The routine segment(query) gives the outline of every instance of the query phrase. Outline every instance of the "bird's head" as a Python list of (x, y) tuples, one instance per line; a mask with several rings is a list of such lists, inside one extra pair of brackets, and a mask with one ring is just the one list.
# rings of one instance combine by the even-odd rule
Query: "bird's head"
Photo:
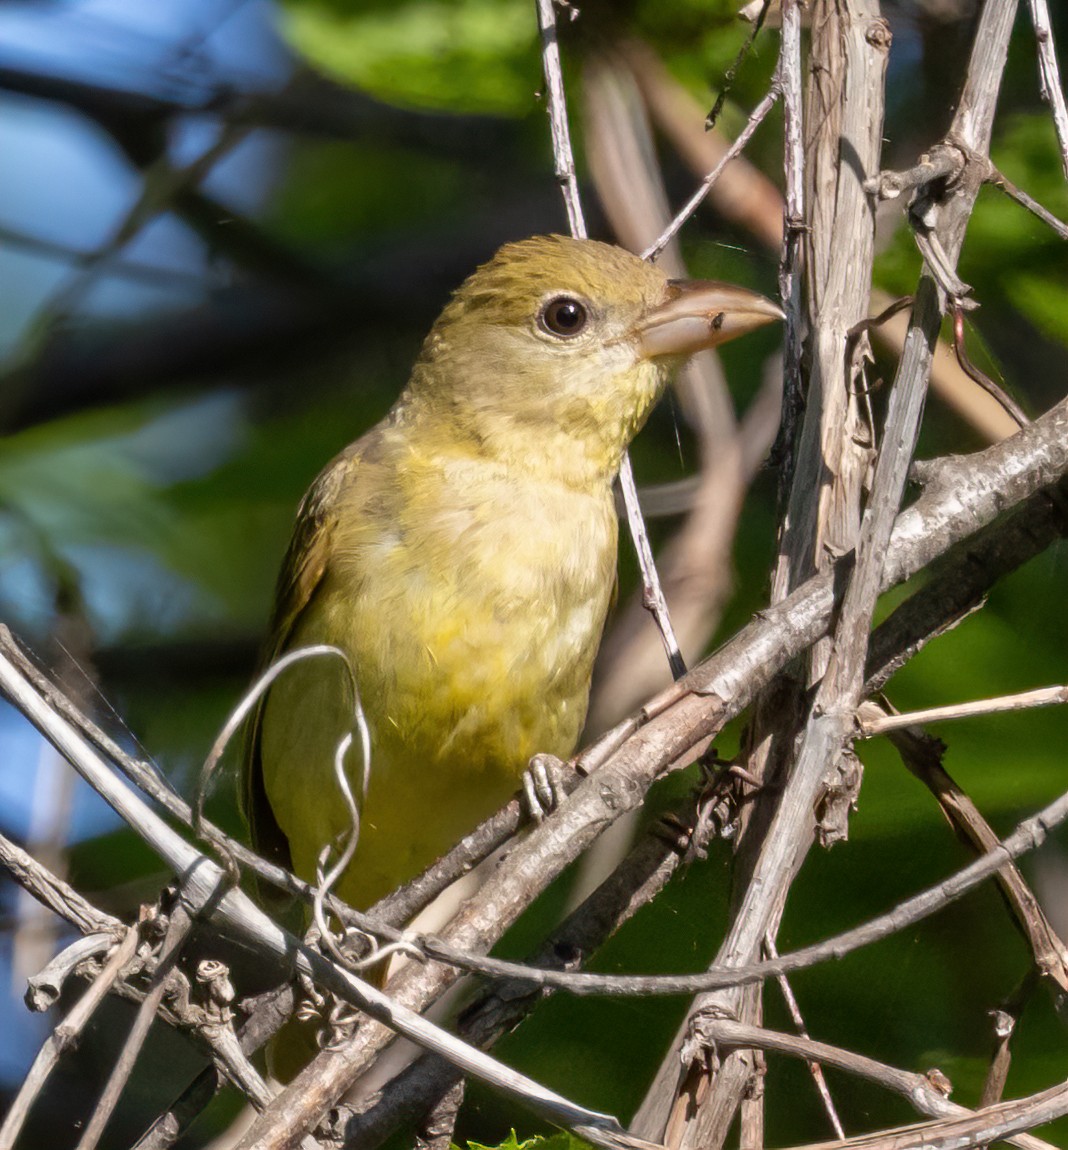
[(736, 286), (708, 281), (671, 281), (659, 268), (618, 247), (594, 241), (547, 235), (505, 245), (458, 289), (428, 335), (410, 385), (410, 395), (494, 455), (514, 456), (532, 447), (549, 456), (556, 450), (578, 467), (614, 475), (623, 452), (659, 396), (673, 368), (696, 351), (716, 346), (783, 316), (779, 308), (761, 295)]

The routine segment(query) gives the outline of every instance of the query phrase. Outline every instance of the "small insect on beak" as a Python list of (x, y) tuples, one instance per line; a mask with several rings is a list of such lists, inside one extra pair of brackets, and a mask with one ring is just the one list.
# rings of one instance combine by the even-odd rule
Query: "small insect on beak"
[(713, 281), (674, 281), (669, 281), (666, 300), (648, 312), (635, 327), (635, 334), (640, 354), (647, 359), (669, 356), (687, 356), (701, 349), (714, 347), (771, 322), (783, 319), (784, 314), (779, 306), (760, 294), (734, 285)]

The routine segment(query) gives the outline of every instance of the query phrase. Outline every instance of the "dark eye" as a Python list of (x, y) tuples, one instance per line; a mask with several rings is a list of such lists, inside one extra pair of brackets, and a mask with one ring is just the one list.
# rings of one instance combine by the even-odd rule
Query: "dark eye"
[(586, 325), (588, 317), (586, 306), (572, 297), (560, 296), (552, 299), (545, 304), (539, 315), (539, 324), (543, 330), (552, 335), (563, 338), (570, 338), (580, 333)]

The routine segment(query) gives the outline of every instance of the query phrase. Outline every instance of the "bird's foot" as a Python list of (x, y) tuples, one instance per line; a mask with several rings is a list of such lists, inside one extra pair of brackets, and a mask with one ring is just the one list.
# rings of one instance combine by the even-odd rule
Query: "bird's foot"
[(569, 772), (568, 764), (551, 754), (539, 753), (532, 757), (522, 777), (524, 798), (531, 819), (538, 824), (561, 803), (567, 792), (565, 783)]

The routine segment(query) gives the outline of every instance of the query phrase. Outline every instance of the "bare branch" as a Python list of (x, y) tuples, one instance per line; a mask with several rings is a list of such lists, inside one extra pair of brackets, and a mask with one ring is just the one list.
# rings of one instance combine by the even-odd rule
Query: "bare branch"
[(192, 919), (181, 906), (175, 906), (170, 913), (170, 918), (150, 987), (139, 1007), (132, 1026), (119, 1057), (113, 1066), (100, 1099), (77, 1145), (77, 1150), (95, 1150), (133, 1070), (134, 1064), (147, 1037), (168, 986), (168, 977), (192, 928)]
[(1062, 239), (1068, 239), (1068, 226), (1027, 193), (1012, 182), (991, 164), (987, 181), (1015, 200), (1053, 230)]
[[(706, 1024), (708, 1037), (724, 1048), (753, 1047), (831, 1066), (843, 1072), (867, 1079), (906, 1098), (919, 1112), (932, 1116), (972, 1114), (965, 1108), (948, 1100), (939, 1075), (935, 1073), (920, 1074), (902, 1070), (829, 1044), (755, 1027), (724, 1019), (709, 1019)], [(1029, 1134), (1020, 1134), (1008, 1139), (1022, 1150), (1052, 1150), (1050, 1144)]]
[(8, 1112), (0, 1129), (0, 1150), (13, 1150), (18, 1134), (24, 1124), (32, 1105), (65, 1049), (75, 1041), (97, 1008), (115, 984), (123, 969), (133, 958), (140, 940), (139, 930), (131, 926), (113, 952), (100, 974), (91, 984), (74, 1007), (44, 1043)]
[[(818, 1059), (807, 1059), (807, 1065), (834, 1133), (840, 1140), (846, 1136), (823, 1072), (822, 1066)], [(799, 1037), (804, 1040), (810, 1040), (799, 1005), (788, 979), (783, 973), (776, 978), (781, 993)], [(764, 942), (768, 957), (773, 960), (779, 957), (776, 948), (774, 939), (769, 935)]]
[(740, 154), (752, 136), (771, 110), (780, 95), (777, 82), (751, 113), (746, 125), (719, 162), (705, 177), (697, 189), (654, 243), (641, 254), (643, 259), (655, 259), (705, 199), (727, 165)]
[[(88, 742), (63, 717), (54, 712), (8, 659), (0, 655), (0, 687), (99, 793), (184, 880), (179, 897), (192, 916), (210, 914), (224, 931), (255, 942), (263, 956), (280, 963), (295, 962), (296, 970), (389, 1027), (455, 1063), (466, 1072), (491, 1081), (557, 1123), (570, 1126), (588, 1140), (606, 1146), (640, 1145), (640, 1140), (628, 1139), (615, 1118), (579, 1107), (454, 1038), (371, 985), (359, 980), (277, 926), (239, 890), (229, 888), (224, 872), (174, 832), (142, 800), (115, 777)], [(271, 1138), (285, 1139), (285, 1125), (267, 1110)], [(301, 1107), (307, 1122), (308, 1106)]]
[[(70, 922), (84, 934), (99, 933), (120, 934), (124, 928), (119, 920), (100, 911), (64, 881), (55, 876), (28, 853), (4, 836), (0, 834), (0, 866), (7, 870), (16, 882), (56, 914)], [(0, 628), (0, 648), (6, 637)]]
[[(587, 233), (579, 199), (578, 188), (568, 126), (567, 108), (556, 31), (554, 0), (535, 0), (542, 46), (543, 69), (548, 93), (550, 122), (557, 177), (561, 184), (572, 236), (585, 239)], [(643, 583), (643, 602), (652, 615), (661, 634), (673, 677), (678, 678), (686, 668), (672, 625), (666, 601), (664, 597), (640, 507), (629, 453), (624, 452), (618, 478), (626, 509), (628, 524), (637, 555)]]
[[(984, 818), (976, 805), (947, 772), (942, 762), (943, 744), (925, 733), (921, 728), (914, 727), (890, 733), (889, 738), (899, 753), (905, 766), (931, 791), (956, 834), (979, 855), (996, 848), (998, 837)], [(997, 880), (1015, 922), (1031, 949), (1035, 971), (1052, 982), (1058, 994), (1068, 993), (1068, 949), (1055, 930), (1019, 870), (1013, 864), (1006, 864), (998, 873)], [(869, 701), (861, 707), (862, 714), (873, 714), (879, 709)]]
[(1033, 690), (995, 698), (929, 708), (917, 711), (879, 716), (860, 720), (860, 737), (867, 738), (910, 726), (1012, 711), (1025, 710), (1068, 703), (1068, 685)]
[(1025, 1098), (1003, 1103), (968, 1115), (915, 1125), (829, 1143), (810, 1144), (789, 1150), (964, 1150), (1011, 1138), (1033, 1127), (1042, 1125), (1068, 1114), (1068, 1084), (1061, 1084)]
[(1050, 105), (1061, 153), (1063, 170), (1068, 179), (1068, 111), (1061, 82), (1049, 14), (1047, 0), (1028, 0), (1038, 48), (1042, 98)]
[[(533, 898), (613, 821), (639, 804), (649, 785), (665, 771), (692, 761), (727, 720), (739, 714), (782, 667), (826, 629), (834, 604), (834, 574), (828, 571), (762, 614), (711, 658), (646, 705), (641, 726), (631, 720), (605, 736), (578, 759), (580, 770), (594, 774), (578, 787), (571, 798), (511, 850), (503, 862), (442, 934), (443, 941), (460, 952), (486, 951)], [(1057, 480), (1068, 468), (1068, 405), (1066, 401), (1014, 437), (945, 469), (946, 487), (933, 487), (901, 515), (883, 570), (883, 587), (903, 580), (1011, 505)], [(291, 1108), (284, 1114), (266, 1115), (245, 1146), (279, 1122), (290, 1132), (305, 1129), (355, 1081), (392, 1035), (383, 1027), (365, 1024), (340, 1051), (321, 1054), (298, 1086)], [(456, 978), (454, 973), (434, 963), (403, 972), (389, 987), (396, 1002), (422, 1011)]]

